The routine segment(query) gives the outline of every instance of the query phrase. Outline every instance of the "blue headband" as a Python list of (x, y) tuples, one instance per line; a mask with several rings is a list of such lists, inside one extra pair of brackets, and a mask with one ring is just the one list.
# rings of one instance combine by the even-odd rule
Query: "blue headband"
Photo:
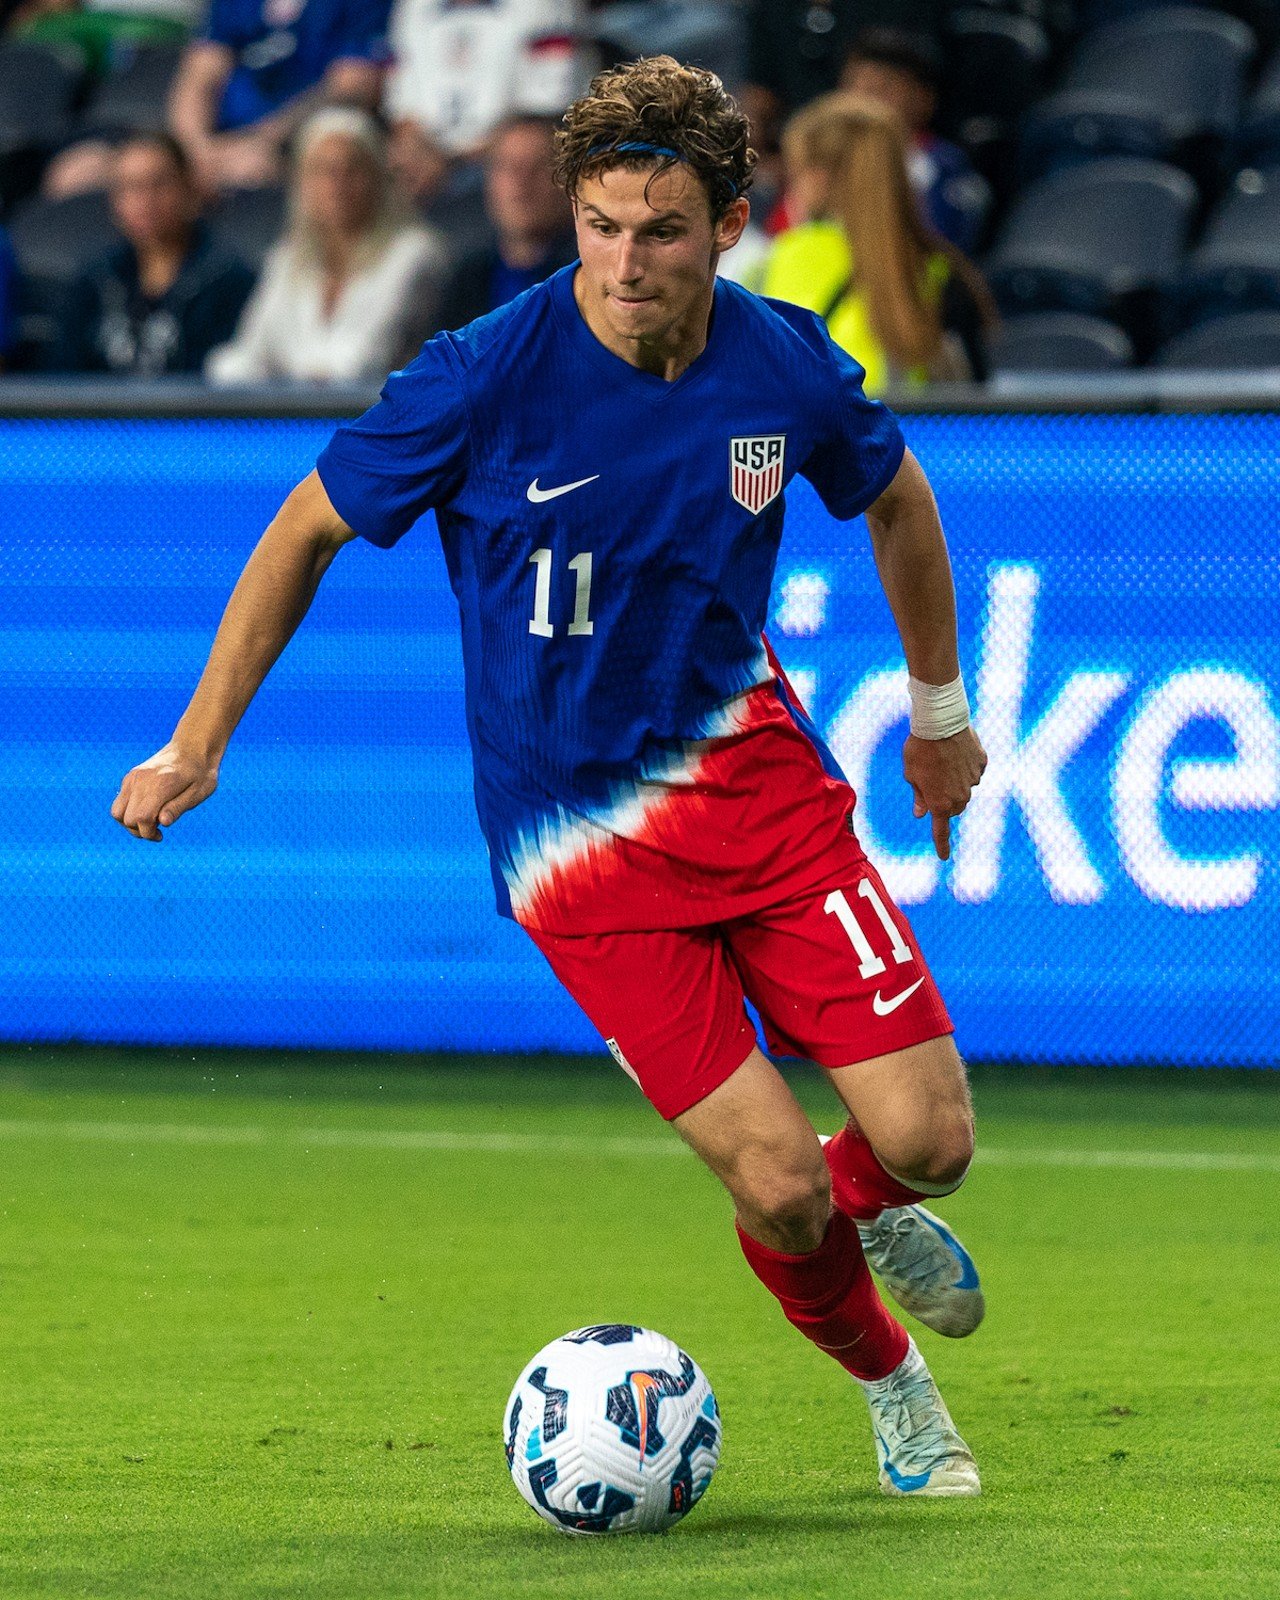
[[(640, 141), (628, 141), (613, 145), (604, 143), (589, 148), (585, 159), (589, 160), (600, 154), (613, 153), (637, 153), (650, 154), (673, 159), (680, 162), (687, 162), (687, 158), (675, 149)], [(737, 185), (730, 183), (730, 187), (733, 197), (737, 198), (738, 190)]]

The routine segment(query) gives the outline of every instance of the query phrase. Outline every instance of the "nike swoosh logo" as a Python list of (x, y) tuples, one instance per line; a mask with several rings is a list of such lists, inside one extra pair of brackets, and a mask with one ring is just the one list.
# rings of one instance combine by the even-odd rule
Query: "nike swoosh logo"
[(876, 1015), (883, 1017), (889, 1015), (895, 1010), (920, 988), (924, 981), (923, 976), (906, 989), (888, 1000), (884, 1000), (878, 990), (873, 996), (873, 1009)]
[(957, 1238), (946, 1228), (930, 1217), (922, 1215), (921, 1220), (938, 1234), (944, 1244), (957, 1259), (961, 1267), (961, 1275), (951, 1287), (967, 1290), (978, 1288), (980, 1284), (979, 1276), (973, 1260)]
[(558, 487), (547, 489), (540, 488), (536, 476), (526, 491), (528, 500), (533, 503), (541, 503), (552, 500), (598, 479), (600, 474), (595, 475)]
[(920, 1474), (903, 1474), (889, 1458), (888, 1448), (878, 1431), (876, 1436), (880, 1444), (884, 1456), (883, 1467), (895, 1487), (901, 1491), (909, 1493), (921, 1489), (927, 1485), (931, 1476), (930, 1470)]

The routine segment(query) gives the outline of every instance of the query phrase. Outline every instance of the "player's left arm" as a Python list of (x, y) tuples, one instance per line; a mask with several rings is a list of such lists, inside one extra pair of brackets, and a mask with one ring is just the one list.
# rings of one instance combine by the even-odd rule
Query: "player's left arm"
[[(913, 731), (906, 740), (903, 756), (904, 775), (913, 790), (915, 816), (931, 815), (934, 847), (942, 860), (950, 857), (950, 819), (963, 811), (987, 764), (986, 754), (968, 721), (959, 669), (955, 597), (949, 557), (934, 497), (919, 463), (908, 448), (892, 482), (866, 511), (878, 573), (900, 635), (912, 683)], [(962, 726), (947, 732), (958, 720)]]

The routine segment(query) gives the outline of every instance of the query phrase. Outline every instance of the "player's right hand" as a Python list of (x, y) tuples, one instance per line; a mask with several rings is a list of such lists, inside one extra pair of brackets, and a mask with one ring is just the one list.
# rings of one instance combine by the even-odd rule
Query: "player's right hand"
[(217, 787), (218, 766), (185, 751), (172, 741), (148, 760), (131, 770), (125, 777), (111, 808), (111, 816), (138, 838), (155, 842), (163, 840), (161, 825), (168, 826), (184, 813), (208, 798)]

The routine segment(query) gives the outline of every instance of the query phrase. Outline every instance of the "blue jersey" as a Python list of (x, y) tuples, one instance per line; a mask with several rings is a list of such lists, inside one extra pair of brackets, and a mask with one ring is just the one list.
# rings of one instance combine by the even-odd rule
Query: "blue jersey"
[[(769, 743), (767, 765), (777, 774), (793, 753), (819, 783), (840, 777), (771, 659), (763, 635), (790, 477), (804, 474), (837, 518), (857, 517), (894, 478), (905, 448), (894, 417), (862, 394), (862, 370), (835, 346), (814, 314), (717, 280), (707, 347), (674, 383), (631, 366), (596, 340), (577, 309), (570, 266), (485, 318), (429, 341), (414, 362), (390, 377), (377, 406), (337, 430), (316, 465), (334, 508), (356, 533), (389, 547), (434, 509), (461, 618), (467, 709), (480, 822), (490, 849), (500, 910), (531, 926), (566, 932), (715, 920), (768, 893), (767, 874), (736, 857), (743, 788), (763, 763), (742, 758), (760, 732), (799, 737), (803, 752)], [(709, 849), (720, 876), (701, 882)], [(673, 872), (682, 881), (667, 894), (657, 885)], [(839, 809), (852, 802), (840, 784)]]

